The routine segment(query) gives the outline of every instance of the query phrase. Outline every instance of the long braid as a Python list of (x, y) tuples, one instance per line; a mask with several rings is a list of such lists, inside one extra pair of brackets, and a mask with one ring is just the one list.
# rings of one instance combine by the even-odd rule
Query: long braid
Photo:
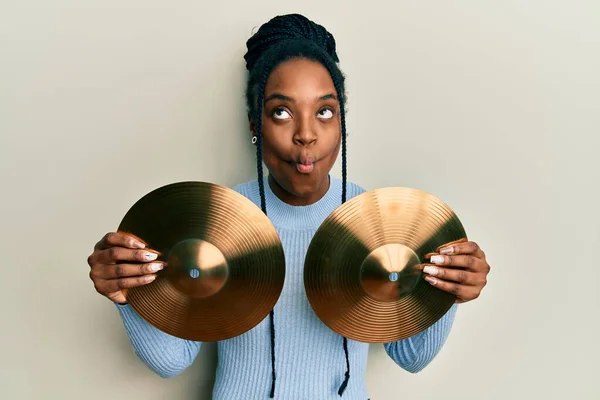
[[(347, 141), (346, 138), (347, 134), (346, 130), (345, 111), (345, 99), (341, 84), (338, 77), (334, 74), (330, 65), (326, 65), (326, 67), (330, 72), (338, 97), (338, 101), (340, 105), (340, 118), (341, 130), (342, 152), (342, 204), (346, 202), (347, 194), (347, 156), (346, 145)], [(338, 390), (338, 395), (342, 396), (348, 385), (350, 376), (350, 367), (348, 347), (348, 339), (343, 336), (343, 347), (346, 364), (346, 370), (344, 379)]]
[(348, 341), (346, 337), (343, 337), (343, 347), (345, 355), (346, 365), (346, 369), (345, 378), (341, 385), (338, 391), (338, 395), (341, 397), (346, 389), (347, 386), (349, 381), (350, 375), (350, 367), (348, 349), (348, 344), (347, 346)]
[[(256, 143), (257, 176), (258, 181), (260, 198), (261, 204), (261, 208), (264, 214), (267, 215), (266, 205), (264, 185), (263, 171), (262, 148), (262, 135), (261, 131), (262, 117), (262, 109), (256, 113), (255, 132), (257, 140)], [(262, 103), (263, 95), (259, 94), (258, 100)]]
[[(346, 135), (345, 112), (345, 108), (342, 103), (340, 110), (342, 137), (342, 203), (346, 203), (347, 189), (347, 151), (346, 147), (347, 140)], [(350, 376), (350, 367), (348, 349), (348, 341), (345, 336), (343, 339), (343, 346), (345, 354), (346, 364), (346, 370), (345, 379), (339, 389), (338, 393), (341, 397), (345, 390), (349, 380)]]
[[(259, 89), (257, 99), (257, 105), (254, 117), (255, 121), (255, 132), (257, 139), (256, 145), (257, 157), (257, 176), (259, 187), (259, 191), (261, 203), (261, 208), (264, 214), (267, 215), (263, 171), (262, 148), (262, 118), (264, 90), (269, 72), (265, 71), (259, 84)], [(276, 376), (275, 363), (275, 338), (274, 315), (274, 310), (270, 310), (270, 331), (271, 353), (272, 380), (270, 394), (270, 398), (274, 398)]]
[(341, 131), (342, 151), (342, 203), (346, 203), (347, 193), (347, 137), (345, 115), (345, 100), (344, 95), (339, 83), (332, 73), (332, 76), (336, 90), (338, 94), (340, 106)]

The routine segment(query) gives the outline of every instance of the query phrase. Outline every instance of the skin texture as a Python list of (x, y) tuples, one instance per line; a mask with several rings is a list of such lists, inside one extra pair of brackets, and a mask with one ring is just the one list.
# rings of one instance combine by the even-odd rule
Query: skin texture
[(156, 272), (164, 267), (164, 263), (152, 263), (157, 257), (157, 252), (150, 250), (142, 250), (147, 246), (143, 242), (129, 235), (119, 232), (109, 232), (94, 246), (94, 252), (89, 256), (87, 261), (90, 266), (90, 271), (89, 275), (97, 292), (115, 302), (121, 304), (126, 303), (126, 292), (128, 288), (140, 286), (150, 283), (156, 278)]
[(425, 280), (434, 286), (442, 290), (453, 294), (457, 297), (456, 302), (463, 303), (474, 300), (479, 297), (483, 289), (487, 284), (487, 277), (490, 271), (490, 267), (486, 259), (486, 255), (476, 242), (470, 241), (463, 241), (450, 244), (439, 249), (438, 253), (432, 255), (430, 259), (431, 263), (423, 265), (423, 271), (425, 274)]
[[(294, 59), (280, 64), (269, 76), (265, 89), (265, 100), (262, 117), (263, 133), (263, 160), (269, 171), (269, 184), (274, 193), (284, 202), (298, 206), (312, 204), (322, 198), (329, 188), (329, 174), (338, 156), (341, 144), (339, 107), (333, 82), (327, 70), (320, 63), (303, 59)], [(128, 288), (145, 285), (153, 281), (157, 274), (152, 268), (168, 268), (167, 264), (153, 263), (152, 249), (146, 249), (144, 243), (123, 233), (107, 233), (95, 246), (87, 261), (90, 268), (90, 277), (97, 292), (117, 303), (126, 303), (126, 293)], [(486, 285), (490, 267), (483, 252), (476, 242), (466, 241), (462, 243), (453, 243), (434, 254), (429, 263), (422, 266), (426, 281), (442, 290), (452, 293), (457, 296), (457, 302), (462, 303), (477, 299)], [(250, 119), (250, 134), (255, 135), (254, 124)]]
[[(263, 160), (269, 171), (269, 184), (274, 193), (285, 202), (295, 206), (312, 204), (324, 196), (329, 186), (328, 176), (338, 156), (341, 143), (341, 135), (339, 109), (335, 87), (327, 69), (317, 62), (303, 59), (294, 59), (283, 63), (274, 69), (266, 83), (264, 96), (265, 100), (262, 117), (263, 153)], [(250, 120), (251, 135), (255, 135), (254, 123)]]

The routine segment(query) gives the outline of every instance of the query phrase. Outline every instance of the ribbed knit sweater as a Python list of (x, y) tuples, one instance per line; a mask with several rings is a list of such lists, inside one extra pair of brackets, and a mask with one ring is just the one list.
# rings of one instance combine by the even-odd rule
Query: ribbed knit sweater
[[(264, 183), (267, 214), (278, 232), (284, 248), (286, 267), (285, 283), (280, 297), (274, 309), (275, 341), (276, 399), (290, 400), (311, 399), (320, 400), (339, 399), (338, 390), (345, 376), (346, 363), (342, 337), (323, 324), (311, 308), (304, 290), (303, 273), (305, 255), (311, 240), (319, 226), (334, 209), (341, 205), (342, 182), (332, 176), (330, 186), (324, 197), (314, 204), (306, 206), (292, 206), (282, 201), (272, 192), (266, 179)], [(271, 387), (271, 349), (269, 322), (268, 315), (260, 324), (244, 334), (217, 343), (218, 361), (213, 396), (213, 400), (268, 400)], [(155, 328), (140, 317), (130, 305), (117, 305), (132, 346), (139, 359), (160, 376), (166, 378), (178, 375), (193, 363), (203, 343), (180, 339), (169, 335)], [(454, 305), (439, 321), (419, 334), (404, 340), (384, 344), (385, 351), (397, 365), (407, 371), (415, 373), (427, 366), (438, 353), (447, 338), (454, 320), (457, 305)], [(350, 379), (341, 399), (356, 400), (368, 400), (365, 377), (369, 344), (348, 340)], [(260, 207), (260, 199), (257, 180), (235, 186), (234, 190), (247, 197)], [(365, 191), (358, 186), (348, 182), (347, 191), (348, 200)]]

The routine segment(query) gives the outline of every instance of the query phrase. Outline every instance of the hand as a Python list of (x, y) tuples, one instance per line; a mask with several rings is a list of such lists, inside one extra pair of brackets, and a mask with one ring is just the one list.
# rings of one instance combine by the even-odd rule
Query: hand
[(431, 264), (425, 264), (423, 270), (425, 274), (425, 280), (435, 287), (447, 292), (454, 294), (457, 298), (456, 303), (462, 303), (467, 302), (478, 298), (482, 290), (487, 285), (487, 276), (490, 270), (490, 267), (487, 262), (484, 253), (475, 242), (467, 241), (459, 241), (438, 249), (438, 253), (432, 254), (430, 258)]
[(154, 281), (157, 272), (163, 269), (164, 263), (160, 262), (151, 262), (158, 258), (158, 252), (146, 248), (145, 244), (139, 240), (129, 235), (122, 233), (112, 232), (107, 234), (95, 245), (93, 253), (88, 258), (88, 263), (91, 268), (89, 275), (97, 292), (115, 302), (122, 304), (126, 303), (126, 289), (144, 285)]

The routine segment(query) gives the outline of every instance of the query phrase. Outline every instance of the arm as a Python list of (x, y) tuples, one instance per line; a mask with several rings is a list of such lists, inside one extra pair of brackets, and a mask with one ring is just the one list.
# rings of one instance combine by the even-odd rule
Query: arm
[(181, 339), (165, 333), (159, 330), (140, 317), (130, 305), (126, 304), (124, 305), (116, 304), (131, 344), (138, 358), (153, 371), (163, 378), (170, 378), (179, 375), (192, 364), (200, 349), (202, 343)]
[(388, 343), (384, 344), (385, 350), (395, 363), (407, 371), (413, 373), (421, 372), (438, 354), (447, 339), (454, 321), (457, 308), (455, 303), (448, 312), (439, 320), (434, 324), (425, 330), (409, 338), (395, 342)]
[(163, 268), (164, 263), (155, 261), (158, 253), (146, 247), (145, 243), (133, 236), (123, 232), (109, 232), (94, 246), (94, 250), (87, 260), (90, 267), (89, 275), (97, 292), (111, 300), (117, 307), (134, 350), (137, 355), (145, 364), (162, 377), (171, 377), (177, 375), (191, 365), (199, 350), (201, 344), (182, 340), (166, 334), (150, 325), (137, 314), (131, 306), (126, 304), (126, 298), (124, 289), (143, 286), (153, 281), (156, 277), (156, 273)]

